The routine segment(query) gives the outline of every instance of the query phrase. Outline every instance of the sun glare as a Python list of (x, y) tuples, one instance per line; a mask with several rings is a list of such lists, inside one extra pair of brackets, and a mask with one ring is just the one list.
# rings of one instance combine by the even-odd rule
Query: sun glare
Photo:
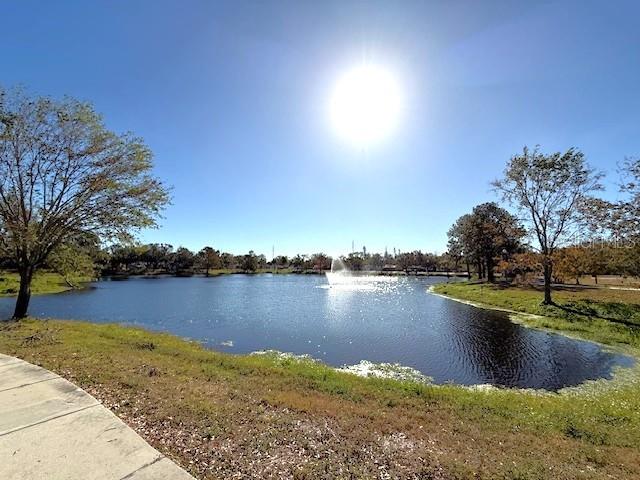
[(402, 100), (400, 89), (394, 77), (386, 70), (380, 67), (372, 65), (363, 65), (350, 70), (339, 79), (335, 86), (331, 100), (331, 119), (332, 125), (338, 135), (346, 140), (355, 144), (360, 147), (366, 147), (385, 139), (393, 132), (399, 121)]

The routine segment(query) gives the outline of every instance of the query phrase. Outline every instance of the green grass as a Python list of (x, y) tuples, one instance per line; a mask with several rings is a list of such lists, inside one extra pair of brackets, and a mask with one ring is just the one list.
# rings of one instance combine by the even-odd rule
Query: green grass
[(505, 286), (483, 283), (462, 282), (441, 284), (433, 287), (433, 292), (491, 307), (496, 307), (528, 314), (516, 317), (515, 320), (532, 327), (550, 329), (609, 345), (628, 346), (640, 350), (640, 291), (618, 290), (599, 288), (577, 288), (565, 287), (553, 292), (555, 305), (542, 305), (542, 292), (536, 288), (520, 286)]
[[(79, 322), (29, 320), (0, 326), (0, 352), (15, 355), (54, 371), (82, 386), (106, 404), (153, 445), (199, 478), (410, 478), (555, 479), (640, 478), (640, 367), (621, 371), (612, 381), (596, 381), (558, 394), (501, 389), (478, 391), (450, 385), (436, 386), (380, 379), (365, 379), (336, 371), (320, 363), (268, 356), (237, 356), (212, 351), (174, 336), (129, 327)], [(527, 297), (521, 297), (518, 304), (532, 306)]]
[[(43, 271), (36, 273), (33, 279), (31, 288), (33, 294), (47, 294), (58, 293), (73, 289), (68, 285), (63, 277), (56, 273)], [(19, 288), (19, 277), (17, 273), (4, 271), (0, 271), (0, 296), (12, 296), (17, 295)], [(91, 281), (91, 278), (85, 277), (73, 277), (72, 284), (79, 284)]]

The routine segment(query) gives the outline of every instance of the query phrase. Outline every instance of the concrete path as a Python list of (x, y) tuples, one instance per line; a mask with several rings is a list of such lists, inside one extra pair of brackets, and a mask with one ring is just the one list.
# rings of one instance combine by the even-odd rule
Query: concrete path
[(13, 357), (0, 354), (0, 480), (149, 480), (153, 479), (174, 480), (194, 480), (191, 476), (148, 444), (116, 416), (86, 392), (51, 372)]

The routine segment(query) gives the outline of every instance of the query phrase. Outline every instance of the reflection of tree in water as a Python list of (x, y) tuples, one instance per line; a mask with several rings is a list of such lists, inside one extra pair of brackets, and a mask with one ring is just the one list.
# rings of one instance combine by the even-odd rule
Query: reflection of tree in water
[(527, 358), (525, 352), (527, 343), (526, 332), (523, 328), (508, 321), (506, 314), (483, 310), (456, 303), (448, 306), (450, 321), (443, 324), (449, 330), (448, 334), (452, 339), (460, 363), (468, 370), (472, 370), (477, 378), (469, 380), (510, 386), (516, 385)]
[(459, 360), (463, 367), (474, 372), (478, 381), (499, 385), (519, 387), (555, 389), (581, 383), (585, 380), (599, 378), (607, 374), (612, 366), (621, 362), (621, 357), (601, 350), (598, 345), (520, 326), (509, 321), (506, 313), (482, 310), (460, 304), (450, 306), (450, 322), (445, 322), (445, 326), (456, 350)]

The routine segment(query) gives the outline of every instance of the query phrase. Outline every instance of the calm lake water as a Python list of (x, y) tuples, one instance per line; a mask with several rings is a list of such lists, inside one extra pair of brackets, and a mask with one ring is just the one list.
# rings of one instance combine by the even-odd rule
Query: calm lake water
[[(397, 362), (417, 369), (438, 383), (482, 384), (555, 389), (593, 379), (609, 376), (614, 365), (631, 366), (634, 362), (628, 357), (604, 352), (595, 344), (525, 328), (510, 322), (504, 313), (479, 309), (430, 294), (426, 291), (428, 286), (443, 280), (434, 278), (388, 278), (329, 287), (326, 277), (314, 275), (232, 275), (209, 278), (133, 278), (123, 281), (103, 281), (95, 283), (91, 290), (32, 297), (31, 315), (130, 324), (173, 333), (199, 340), (214, 349), (237, 353), (268, 349), (310, 355), (334, 366), (355, 364), (364, 359), (376, 362)], [(11, 315), (14, 299), (0, 299), (0, 319)]]

